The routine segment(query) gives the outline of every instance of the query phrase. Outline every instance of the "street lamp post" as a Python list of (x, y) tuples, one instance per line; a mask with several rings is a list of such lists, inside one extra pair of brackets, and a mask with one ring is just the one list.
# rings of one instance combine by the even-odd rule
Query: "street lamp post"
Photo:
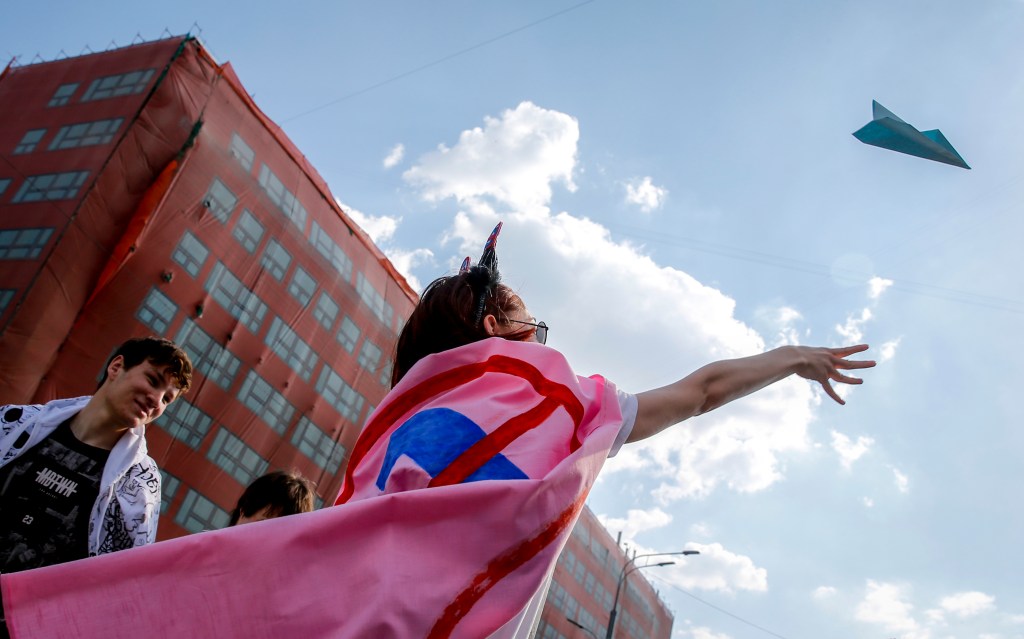
[(652, 567), (657, 567), (674, 564), (676, 562), (670, 561), (662, 562), (655, 564), (640, 566), (633, 565), (636, 559), (655, 556), (687, 555), (686, 556), (699, 554), (699, 551), (693, 550), (684, 550), (684, 551), (665, 553), (651, 553), (632, 557), (626, 563), (621, 570), (611, 611), (609, 617), (609, 622), (606, 634), (606, 639), (613, 639), (615, 623), (617, 616), (617, 608), (622, 588), (629, 574), (637, 570)]

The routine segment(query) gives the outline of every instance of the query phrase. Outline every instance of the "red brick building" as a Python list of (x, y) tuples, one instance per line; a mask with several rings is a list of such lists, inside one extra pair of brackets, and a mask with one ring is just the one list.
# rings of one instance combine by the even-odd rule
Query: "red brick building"
[[(536, 635), (538, 639), (570, 639), (591, 637), (591, 633), (599, 639), (604, 639), (620, 576), (628, 558), (589, 508), (585, 508), (559, 558)], [(644, 578), (641, 569), (629, 573), (619, 597), (618, 612), (614, 637), (618, 639), (669, 639), (674, 618), (650, 583)], [(570, 618), (585, 629), (571, 623)]]
[(390, 387), (390, 351), (417, 295), (364, 233), (341, 211), (324, 181), (276, 125), (256, 107), (228, 64), (217, 64), (195, 38), (179, 37), (89, 55), (3, 69), (0, 85), (0, 403), (36, 402), (91, 393), (112, 350), (128, 336), (154, 334), (172, 337), (189, 352), (198, 368), (191, 392), (173, 404), (148, 433), (149, 450), (165, 473), (161, 539), (223, 525), (244, 485), (269, 469), (295, 468), (318, 482), (319, 499), (330, 501), (338, 492), (347, 455), (364, 418)]

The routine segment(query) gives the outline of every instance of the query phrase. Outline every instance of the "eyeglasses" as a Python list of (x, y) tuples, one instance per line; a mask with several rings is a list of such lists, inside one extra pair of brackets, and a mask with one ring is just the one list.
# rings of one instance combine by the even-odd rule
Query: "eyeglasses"
[(534, 326), (537, 340), (540, 344), (546, 344), (546, 340), (548, 332), (548, 325), (543, 321), (536, 323), (525, 321), (512, 319), (508, 319), (508, 321), (527, 325)]

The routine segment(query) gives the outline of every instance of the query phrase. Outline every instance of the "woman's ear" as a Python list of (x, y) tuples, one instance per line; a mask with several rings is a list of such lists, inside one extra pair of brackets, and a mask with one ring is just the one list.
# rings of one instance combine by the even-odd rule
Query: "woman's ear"
[(496, 318), (493, 314), (487, 314), (483, 319), (482, 323), (485, 331), (489, 336), (493, 336), (497, 335), (498, 320)]

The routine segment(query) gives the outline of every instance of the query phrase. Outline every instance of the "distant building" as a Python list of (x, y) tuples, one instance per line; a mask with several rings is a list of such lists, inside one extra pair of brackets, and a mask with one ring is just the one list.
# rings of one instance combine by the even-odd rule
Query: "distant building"
[(338, 491), (348, 454), (365, 417), (390, 388), (391, 354), (397, 333), (416, 302), (416, 294), (363, 232), (341, 211), (323, 179), (278, 127), (257, 108), (229, 65), (219, 65), (195, 38), (179, 37), (82, 56), (7, 68), (0, 75), (0, 403), (39, 401), (93, 392), (99, 371), (117, 344), (130, 336), (156, 334), (173, 338), (191, 354), (198, 368), (192, 391), (174, 403), (148, 434), (149, 449), (165, 473), (161, 539), (227, 524), (227, 513), (248, 481), (273, 468), (295, 468), (318, 483), (319, 500), (331, 502)]
[[(536, 635), (537, 639), (583, 639), (591, 636), (588, 632), (570, 623), (571, 619), (591, 632), (599, 639), (604, 639), (617, 585), (628, 558), (590, 509), (585, 508), (559, 558)], [(644, 577), (640, 569), (628, 575), (619, 597), (618, 612), (614, 637), (618, 639), (670, 639), (674, 618), (655, 590)]]

